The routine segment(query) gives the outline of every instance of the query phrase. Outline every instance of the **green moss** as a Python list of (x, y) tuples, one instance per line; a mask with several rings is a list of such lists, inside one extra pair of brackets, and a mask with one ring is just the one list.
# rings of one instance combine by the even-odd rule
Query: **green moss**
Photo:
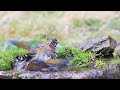
[(116, 51), (114, 51), (113, 54), (114, 57), (118, 57), (119, 53)]
[(74, 56), (71, 60), (71, 64), (72, 63), (77, 66), (82, 67), (89, 66), (92, 59), (93, 58), (95, 57), (95, 53), (91, 52), (80, 52), (79, 50), (73, 49), (72, 51)]
[(12, 67), (12, 62), (15, 60), (16, 56), (21, 55), (27, 53), (28, 53), (28, 51), (20, 48), (12, 48), (10, 49), (6, 49), (6, 51), (0, 50), (0, 70), (10, 70)]
[(100, 68), (102, 68), (107, 66), (107, 62), (103, 60), (97, 60), (94, 62), (95, 66), (95, 67)]
[(68, 45), (62, 44), (63, 45), (59, 45), (57, 49), (58, 52), (57, 57), (57, 58), (66, 57), (66, 56), (69, 57), (71, 57), (69, 56), (73, 53), (71, 53), (71, 49), (72, 45)]
[(71, 45), (69, 46), (61, 46), (58, 51), (58, 58), (63, 57), (68, 57), (70, 61), (70, 63), (71, 63), (76, 66), (80, 67), (84, 67), (89, 66), (90, 62), (95, 56), (96, 54), (92, 52), (82, 52), (77, 49)]
[(117, 58), (113, 60), (113, 63), (116, 64), (120, 64), (120, 58)]

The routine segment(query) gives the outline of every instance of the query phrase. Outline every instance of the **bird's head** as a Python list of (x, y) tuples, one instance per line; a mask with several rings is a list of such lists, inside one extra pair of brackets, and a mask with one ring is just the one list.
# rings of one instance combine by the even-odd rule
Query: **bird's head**
[(57, 44), (59, 43), (57, 39), (54, 38), (50, 40), (49, 43), (48, 43), (51, 48), (56, 48)]

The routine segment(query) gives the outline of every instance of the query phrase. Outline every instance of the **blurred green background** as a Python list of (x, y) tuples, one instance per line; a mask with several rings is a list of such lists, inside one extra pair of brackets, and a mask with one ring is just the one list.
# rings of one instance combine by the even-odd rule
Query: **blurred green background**
[(57, 38), (62, 45), (62, 43), (78, 45), (81, 42), (85, 40), (96, 36), (103, 35), (109, 35), (115, 39), (119, 42), (120, 40), (120, 12), (118, 11), (1, 11), (0, 14), (0, 45), (1, 49), (4, 49), (9, 46), (9, 43), (7, 41), (11, 39), (21, 41), (27, 42), (31, 45), (40, 45), (45, 43), (51, 38)]

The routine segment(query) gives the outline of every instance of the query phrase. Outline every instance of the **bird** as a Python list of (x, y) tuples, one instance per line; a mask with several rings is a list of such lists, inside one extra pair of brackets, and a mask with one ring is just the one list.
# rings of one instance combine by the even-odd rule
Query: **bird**
[[(69, 60), (65, 58), (59, 58), (58, 60), (57, 55), (57, 53), (56, 48), (58, 43), (59, 43), (57, 39), (51, 39), (47, 42), (48, 43), (42, 46), (39, 46), (33, 47), (26, 44), (22, 42), (20, 42), (13, 40), (9, 40), (9, 44), (10, 43), (16, 46), (29, 50), (29, 53), (17, 56), (16, 59), (17, 62), (14, 63), (16, 64), (12, 66), (16, 67), (15, 70), (18, 70), (16, 69), (20, 70), (20, 68), (26, 70), (33, 71), (40, 70), (44, 68), (54, 67), (58, 67), (56, 66), (60, 67), (70, 65)], [(21, 63), (20, 64), (19, 66), (19, 61), (21, 62), (21, 61), (23, 62), (22, 65), (23, 63), (22, 67), (20, 67)]]
[(25, 55), (22, 56), (22, 55), (19, 57), (20, 56), (16, 57), (16, 58), (21, 60), (27, 58), (28, 57), (32, 57), (32, 61), (33, 60), (39, 59), (38, 60), (46, 62), (47, 61), (51, 59), (56, 58), (57, 54), (56, 48), (58, 43), (59, 43), (57, 39), (53, 38), (54, 39), (51, 39), (47, 42), (48, 43), (42, 46), (39, 46), (33, 47), (26, 44), (25, 43), (13, 40), (9, 40), (8, 42), (12, 44), (21, 48), (29, 50), (29, 53)]

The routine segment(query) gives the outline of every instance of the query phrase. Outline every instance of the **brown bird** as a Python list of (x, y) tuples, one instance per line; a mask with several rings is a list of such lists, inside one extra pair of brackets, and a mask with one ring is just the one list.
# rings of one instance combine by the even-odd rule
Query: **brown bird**
[(34, 58), (32, 59), (36, 59), (43, 60), (45, 63), (48, 59), (49, 60), (53, 58), (56, 58), (57, 52), (56, 51), (56, 47), (58, 43), (57, 39), (51, 39), (47, 44), (39, 48), (36, 48), (35, 51), (36, 54)]
[(46, 62), (48, 60), (56, 57), (57, 54), (56, 49), (57, 44), (59, 43), (57, 39), (52, 39), (50, 40), (49, 40), (47, 44), (43, 46), (39, 46), (33, 47), (28, 45), (21, 42), (20, 42), (13, 40), (9, 40), (9, 44), (10, 43), (16, 46), (29, 50), (30, 54), (27, 55), (29, 55), (33, 58), (31, 59), (34, 60), (38, 59), (38, 60)]

